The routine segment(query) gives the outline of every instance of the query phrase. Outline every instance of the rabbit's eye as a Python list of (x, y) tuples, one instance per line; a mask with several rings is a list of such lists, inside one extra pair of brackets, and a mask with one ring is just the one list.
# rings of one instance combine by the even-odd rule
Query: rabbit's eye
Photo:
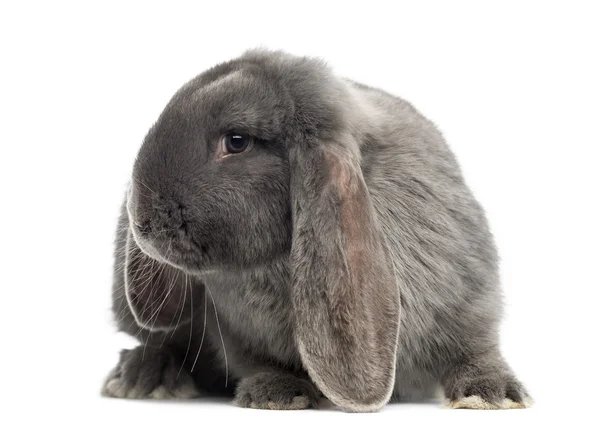
[(243, 134), (229, 133), (224, 135), (221, 139), (221, 143), (223, 152), (227, 154), (237, 154), (245, 151), (249, 149), (254, 142), (254, 138), (251, 136)]

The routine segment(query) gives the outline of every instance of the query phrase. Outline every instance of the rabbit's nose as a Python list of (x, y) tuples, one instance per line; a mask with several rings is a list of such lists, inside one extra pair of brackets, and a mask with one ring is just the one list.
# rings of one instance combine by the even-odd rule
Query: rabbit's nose
[(168, 198), (164, 197), (157, 197), (153, 202), (154, 216), (154, 223), (157, 229), (174, 232), (181, 229), (185, 225), (184, 214), (185, 208), (176, 198), (169, 196)]

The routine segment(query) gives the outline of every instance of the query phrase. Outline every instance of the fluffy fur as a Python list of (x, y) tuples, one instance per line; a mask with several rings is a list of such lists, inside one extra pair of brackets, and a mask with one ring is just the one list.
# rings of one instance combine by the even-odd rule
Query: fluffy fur
[[(450, 404), (501, 409), (508, 401), (523, 406), (527, 394), (499, 353), (497, 330), (501, 312), (496, 250), (483, 212), (464, 182), (458, 164), (435, 126), (405, 101), (380, 90), (334, 76), (322, 61), (269, 51), (251, 51), (236, 59), (216, 66), (186, 84), (175, 94), (145, 139), (135, 163), (130, 187), (119, 223), (113, 296), (119, 328), (139, 338), (145, 344), (125, 353), (103, 389), (108, 396), (171, 397), (194, 395), (190, 378), (201, 392), (235, 393), (237, 405), (273, 409), (293, 409), (315, 406), (321, 393), (347, 411), (375, 411), (392, 399), (428, 398), (441, 385)], [(228, 131), (253, 135), (257, 141), (249, 151), (225, 157), (220, 151), (219, 138)], [(153, 351), (144, 360), (141, 348)]]

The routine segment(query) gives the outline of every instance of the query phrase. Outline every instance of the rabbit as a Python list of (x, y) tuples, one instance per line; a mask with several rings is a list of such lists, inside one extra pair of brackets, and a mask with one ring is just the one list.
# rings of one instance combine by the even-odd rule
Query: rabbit
[(191, 398), (207, 394), (232, 396), (238, 406), (265, 409), (301, 409), (318, 406), (324, 397), (344, 411), (375, 412), (389, 402), (429, 399), (442, 392), (450, 408), (500, 409), (529, 407), (531, 397), (500, 354), (498, 329), (502, 308), (497, 252), (483, 211), (466, 185), (457, 162), (439, 131), (408, 102), (380, 90), (336, 76), (323, 60), (258, 49), (211, 68), (187, 83), (173, 96), (145, 138), (136, 159), (118, 225), (112, 305), (119, 329), (140, 339), (139, 347), (124, 351), (103, 385), (103, 395), (128, 398)]

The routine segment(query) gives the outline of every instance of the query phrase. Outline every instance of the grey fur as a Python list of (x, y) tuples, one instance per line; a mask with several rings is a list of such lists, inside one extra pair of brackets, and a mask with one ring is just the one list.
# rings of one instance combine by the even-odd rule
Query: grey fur
[[(178, 358), (186, 376), (191, 375), (202, 391), (228, 391), (235, 385), (238, 405), (269, 408), (300, 408), (316, 404), (317, 389), (336, 404), (349, 411), (374, 411), (393, 399), (427, 398), (440, 384), (451, 402), (473, 394), (494, 405), (507, 398), (522, 404), (526, 393), (500, 355), (498, 347), (498, 324), (502, 313), (496, 250), (483, 212), (464, 182), (457, 163), (435, 126), (406, 102), (387, 93), (334, 76), (321, 61), (257, 49), (211, 69), (186, 84), (175, 94), (145, 139), (134, 166), (131, 186), (120, 221), (113, 298), (120, 329), (138, 337), (148, 346)], [(218, 154), (218, 137), (229, 131), (247, 133), (259, 139), (250, 151), (222, 158)], [(138, 380), (147, 392), (150, 383)], [(230, 379), (224, 390), (224, 376)]]

